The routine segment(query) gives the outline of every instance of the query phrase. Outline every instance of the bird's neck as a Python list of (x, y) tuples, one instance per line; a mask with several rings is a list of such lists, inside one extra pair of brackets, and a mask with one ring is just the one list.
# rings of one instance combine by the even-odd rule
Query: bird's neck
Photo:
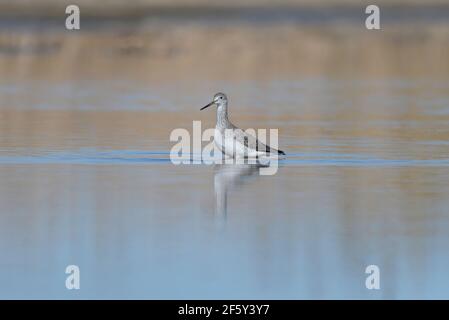
[(218, 106), (217, 111), (217, 127), (221, 127), (224, 128), (228, 127), (229, 121), (228, 116), (227, 105), (225, 104)]

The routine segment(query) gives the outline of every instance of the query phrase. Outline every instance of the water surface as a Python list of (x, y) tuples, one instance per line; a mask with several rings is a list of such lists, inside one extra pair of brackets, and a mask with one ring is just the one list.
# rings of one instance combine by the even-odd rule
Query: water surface
[[(203, 298), (304, 299), (315, 298), (449, 298), (449, 232), (449, 94), (447, 26), (434, 24), (418, 32), (392, 25), (381, 34), (368, 34), (354, 26), (318, 27), (288, 23), (282, 24), (210, 27), (199, 24), (159, 28), (154, 26), (121, 34), (93, 31), (68, 35), (52, 28), (36, 37), (22, 30), (3, 32), (0, 41), (0, 67), (4, 76), (0, 81), (0, 298)], [(275, 176), (259, 176), (258, 168), (246, 166), (173, 165), (169, 159), (171, 130), (178, 128), (192, 129), (192, 120), (202, 120), (203, 129), (214, 126), (214, 111), (198, 111), (217, 90), (229, 94), (231, 119), (242, 128), (279, 128), (279, 145), (287, 154)], [(65, 288), (65, 266), (75, 264), (81, 268), (81, 290), (71, 292)], [(377, 264), (381, 271), (381, 290), (372, 291), (365, 289), (365, 266)], [(223, 35), (219, 43), (210, 41), (218, 34)]]

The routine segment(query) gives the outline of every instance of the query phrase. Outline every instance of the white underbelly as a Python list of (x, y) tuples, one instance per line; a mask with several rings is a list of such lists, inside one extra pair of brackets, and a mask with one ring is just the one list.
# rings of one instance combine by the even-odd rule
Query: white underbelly
[(222, 134), (219, 129), (215, 129), (214, 140), (215, 144), (220, 151), (230, 157), (235, 157), (235, 152), (233, 142), (234, 141), (232, 136), (228, 133), (229, 134)]
[(225, 130), (224, 135), (217, 128), (214, 135), (214, 141), (217, 147), (221, 152), (230, 157), (236, 158), (243, 157), (249, 157), (249, 158), (258, 156), (265, 155), (265, 152), (257, 151), (253, 149), (249, 149), (239, 142), (234, 139), (234, 136), (231, 130)]

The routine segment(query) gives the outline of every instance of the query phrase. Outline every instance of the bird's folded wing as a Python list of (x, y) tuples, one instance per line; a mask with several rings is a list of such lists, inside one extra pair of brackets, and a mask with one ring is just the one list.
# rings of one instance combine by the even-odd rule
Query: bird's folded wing
[(275, 153), (279, 152), (275, 149), (271, 148), (258, 140), (258, 139), (240, 129), (236, 129), (235, 131), (235, 135), (236, 141), (242, 144), (247, 148), (253, 150), (257, 152), (274, 153)]

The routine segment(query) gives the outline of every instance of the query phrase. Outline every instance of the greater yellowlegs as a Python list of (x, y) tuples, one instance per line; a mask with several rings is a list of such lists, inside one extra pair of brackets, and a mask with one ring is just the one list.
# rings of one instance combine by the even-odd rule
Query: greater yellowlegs
[(265, 156), (269, 157), (274, 156), (284, 156), (285, 152), (273, 148), (260, 142), (257, 138), (243, 131), (231, 123), (228, 118), (228, 100), (225, 94), (221, 93), (217, 93), (211, 102), (199, 110), (203, 110), (212, 105), (217, 105), (217, 119), (214, 137), (214, 142), (221, 152), (230, 157), (235, 158), (256, 158), (261, 156)]

